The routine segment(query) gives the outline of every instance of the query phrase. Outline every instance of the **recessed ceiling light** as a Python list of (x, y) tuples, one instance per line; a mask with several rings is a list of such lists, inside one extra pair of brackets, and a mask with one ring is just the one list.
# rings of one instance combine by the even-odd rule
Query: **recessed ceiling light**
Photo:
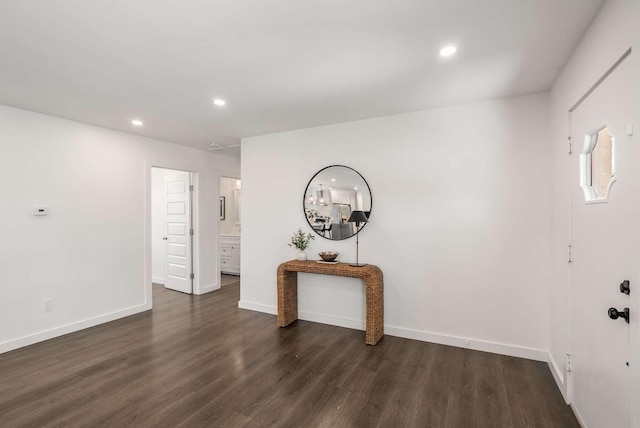
[(334, 178), (332, 178), (331, 181), (334, 182), (337, 180)]
[(358, 190), (358, 187), (354, 187), (354, 190)]
[(443, 47), (440, 51), (440, 55), (444, 57), (448, 57), (454, 55), (457, 49), (455, 46), (445, 46), (447, 47)]
[(226, 103), (226, 101), (222, 99), (215, 99), (214, 102), (215, 105), (218, 106), (224, 106)]
[(143, 125), (143, 122), (141, 120), (135, 119), (131, 121), (131, 124), (135, 126), (138, 126), (139, 127)]

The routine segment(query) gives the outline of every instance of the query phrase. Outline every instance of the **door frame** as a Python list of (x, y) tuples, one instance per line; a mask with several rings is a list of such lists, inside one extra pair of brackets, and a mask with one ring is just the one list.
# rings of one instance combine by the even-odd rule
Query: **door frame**
[(152, 296), (152, 234), (151, 223), (152, 209), (151, 204), (152, 182), (151, 174), (152, 168), (159, 168), (187, 172), (192, 174), (194, 191), (191, 197), (192, 211), (192, 227), (195, 231), (193, 236), (192, 263), (192, 268), (195, 277), (193, 281), (192, 292), (195, 295), (203, 293), (203, 289), (202, 280), (203, 274), (200, 261), (200, 217), (201, 177), (204, 172), (203, 167), (195, 165), (185, 164), (167, 159), (145, 159), (144, 166), (144, 258), (145, 262), (144, 275), (145, 305), (151, 310), (153, 301)]
[[(219, 201), (221, 194), (220, 195), (221, 178), (229, 178), (238, 180), (242, 180), (240, 171), (224, 170), (216, 170), (216, 183), (217, 183), (215, 192), (216, 196), (215, 200)], [(215, 250), (216, 258), (215, 262), (216, 266), (217, 278), (220, 278), (221, 273), (220, 258), (220, 250), (221, 232), (220, 223), (221, 222), (217, 221), (217, 231), (215, 239), (216, 245), (216, 252)], [(242, 242), (242, 233), (240, 236)], [(221, 284), (217, 287), (220, 288)], [(242, 243), (241, 246), (242, 249)]]

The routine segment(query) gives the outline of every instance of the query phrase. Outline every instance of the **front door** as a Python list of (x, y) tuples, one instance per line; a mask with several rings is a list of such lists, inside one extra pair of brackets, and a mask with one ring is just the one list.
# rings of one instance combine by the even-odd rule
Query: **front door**
[(166, 212), (165, 238), (166, 244), (166, 273), (165, 288), (192, 294), (192, 257), (191, 212), (191, 205), (190, 174), (186, 172), (177, 172), (165, 178)]
[[(640, 154), (638, 137), (630, 136), (633, 113), (634, 80), (631, 53), (606, 78), (572, 113), (572, 140), (574, 145), (572, 159), (572, 251), (573, 261), (571, 267), (571, 402), (582, 423), (591, 428), (631, 427), (630, 365), (630, 347), (638, 338), (630, 336), (630, 325), (624, 318), (624, 309), (629, 308), (631, 325), (637, 326), (640, 316), (637, 303), (640, 290)], [(620, 292), (620, 285), (628, 280), (630, 295)]]

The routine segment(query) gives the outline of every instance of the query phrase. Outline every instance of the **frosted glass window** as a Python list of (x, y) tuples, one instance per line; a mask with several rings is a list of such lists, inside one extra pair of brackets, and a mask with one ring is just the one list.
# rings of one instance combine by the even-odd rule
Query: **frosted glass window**
[(585, 201), (607, 201), (608, 193), (615, 179), (615, 138), (606, 124), (586, 135), (585, 142), (585, 150), (583, 151), (581, 163), (581, 184), (585, 194)]
[(613, 176), (613, 139), (607, 126), (598, 132), (596, 138), (596, 144), (592, 152), (591, 159), (591, 184), (596, 194), (597, 199), (606, 197), (609, 185)]

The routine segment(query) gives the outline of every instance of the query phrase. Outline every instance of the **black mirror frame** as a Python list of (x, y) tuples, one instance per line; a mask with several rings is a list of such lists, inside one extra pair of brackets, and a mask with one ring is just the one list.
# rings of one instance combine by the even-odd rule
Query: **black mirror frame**
[[(370, 200), (370, 206), (368, 218), (373, 210), (373, 195), (370, 187), (366, 179), (355, 169), (345, 165), (339, 165), (330, 165), (321, 169), (314, 174), (308, 182), (303, 194), (303, 202), (302, 206), (303, 210), (303, 214), (309, 226), (311, 225), (307, 216), (305, 206), (305, 200), (307, 192), (311, 183), (314, 179), (319, 174), (327, 169), (335, 167), (341, 167), (349, 169), (356, 173), (359, 177), (360, 176), (366, 185), (369, 192)], [(329, 238), (320, 233), (312, 227), (311, 228), (316, 234), (328, 240), (333, 241), (339, 241), (348, 239), (353, 237), (359, 234), (361, 230), (365, 227), (367, 223), (364, 223), (363, 226), (358, 229), (356, 233), (346, 238), (334, 239)]]

